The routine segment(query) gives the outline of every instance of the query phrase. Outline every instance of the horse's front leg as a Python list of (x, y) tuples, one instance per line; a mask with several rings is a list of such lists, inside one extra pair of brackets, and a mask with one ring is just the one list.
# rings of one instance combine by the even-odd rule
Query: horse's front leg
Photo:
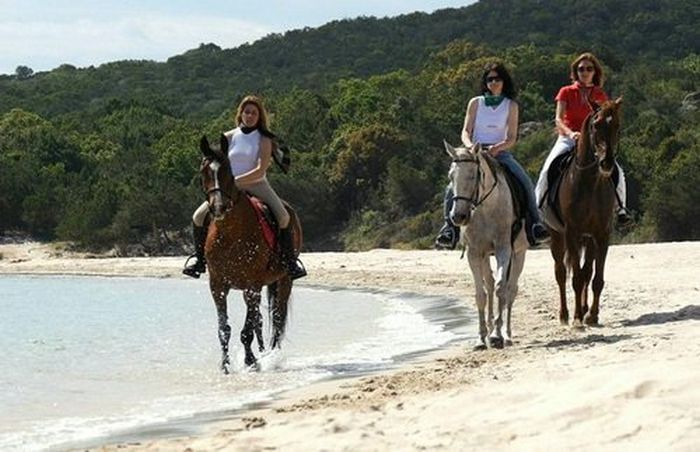
[(218, 326), (218, 335), (222, 352), (221, 364), (220, 365), (221, 369), (225, 374), (229, 374), (229, 367), (230, 363), (229, 354), (229, 344), (231, 329), (228, 324), (227, 307), (227, 296), (229, 291), (229, 287), (213, 279), (210, 279), (210, 290), (217, 310)]
[(584, 283), (582, 290), (582, 315), (585, 316), (588, 310), (588, 293), (589, 285), (593, 272), (593, 263), (595, 259), (595, 255), (597, 252), (597, 246), (590, 240), (585, 249), (584, 258), (584, 263), (582, 269), (582, 276)]
[(502, 334), (503, 318), (504, 311), (508, 303), (509, 294), (508, 279), (509, 270), (512, 253), (510, 242), (497, 247), (495, 255), (496, 259), (495, 291), (498, 301), (498, 308), (494, 323), (494, 327), (489, 339), (492, 346), (496, 348), (503, 348), (504, 344), (504, 339)]
[(508, 301), (506, 317), (506, 324), (505, 345), (512, 345), (512, 328), (511, 324), (512, 316), (512, 310), (515, 298), (518, 292), (518, 281), (524, 266), (526, 250), (515, 252), (513, 256), (508, 283)]
[[(484, 285), (484, 277), (482, 273), (484, 257), (482, 255), (475, 253), (471, 247), (467, 254), (469, 264), (474, 280), (475, 296), (479, 319), (479, 344), (474, 348), (479, 349), (487, 349), (487, 339), (488, 333), (485, 316), (485, 311), (487, 296)], [(486, 260), (488, 260), (488, 256), (486, 256)]]
[(604, 285), (604, 270), (608, 249), (608, 245), (607, 241), (598, 245), (598, 254), (595, 260), (595, 274), (592, 285), (593, 293), (593, 301), (591, 305), (590, 310), (585, 316), (584, 321), (587, 325), (598, 325), (599, 321), (599, 301)]
[(258, 329), (262, 330), (262, 317), (259, 310), (261, 295), (260, 290), (250, 289), (246, 289), (243, 293), (244, 298), (247, 308), (246, 318), (241, 332), (240, 339), (244, 347), (245, 355), (245, 362), (246, 366), (256, 366), (257, 360), (252, 350), (252, 345), (253, 339)]
[(487, 319), (488, 335), (494, 330), (494, 312), (493, 308), (494, 304), (494, 300), (495, 282), (490, 263), (490, 258), (487, 256), (482, 259), (482, 275), (486, 289), (487, 299)]
[(583, 290), (586, 283), (584, 276), (584, 271), (580, 263), (581, 256), (580, 253), (580, 249), (577, 242), (567, 243), (568, 259), (572, 268), (572, 287), (574, 291), (575, 301), (575, 308), (574, 317), (572, 323), (572, 327), (576, 329), (583, 329)]
[(559, 289), (560, 303), (560, 307), (559, 316), (561, 325), (568, 325), (569, 317), (566, 296), (566, 283), (567, 269), (564, 261), (565, 253), (565, 244), (563, 235), (550, 229), (551, 240), (550, 245), (550, 251), (555, 263), (555, 277)]

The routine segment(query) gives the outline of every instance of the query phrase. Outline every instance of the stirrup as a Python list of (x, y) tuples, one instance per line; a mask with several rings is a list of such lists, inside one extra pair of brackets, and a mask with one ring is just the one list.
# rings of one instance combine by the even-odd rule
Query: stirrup
[(288, 274), (292, 280), (295, 280), (307, 276), (307, 272), (301, 260), (297, 258), (291, 267), (293, 268), (288, 268)]
[(624, 231), (630, 228), (634, 224), (634, 220), (631, 214), (627, 209), (623, 207), (617, 211), (616, 216), (616, 225), (618, 230)]
[(447, 250), (454, 250), (457, 244), (458, 240), (459, 233), (456, 227), (446, 224), (440, 231), (434, 242), (434, 246), (436, 249)]
[(531, 232), (533, 242), (535, 242), (530, 244), (533, 246), (547, 242), (550, 238), (549, 232), (545, 226), (541, 223), (536, 223), (532, 225)]
[[(185, 263), (185, 267), (183, 268), (182, 273), (187, 276), (197, 279), (199, 278), (201, 274), (206, 273), (206, 264), (199, 259), (196, 254), (191, 254), (187, 259)], [(190, 265), (187, 265), (192, 258), (197, 259), (195, 263)]]

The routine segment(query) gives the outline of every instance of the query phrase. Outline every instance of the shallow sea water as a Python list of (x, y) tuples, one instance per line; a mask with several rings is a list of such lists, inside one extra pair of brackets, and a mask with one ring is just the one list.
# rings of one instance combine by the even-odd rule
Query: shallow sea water
[[(467, 338), (471, 316), (466, 302), (401, 294), (295, 287), (287, 330), (281, 350), (259, 354), (260, 372), (245, 369), (239, 335), (245, 313), (245, 304), (237, 291), (229, 294), (229, 316), (232, 329), (231, 343), (232, 375), (224, 376), (219, 370), (220, 351), (217, 336), (215, 311), (206, 281), (142, 278), (0, 276), (0, 374), (0, 450), (29, 450), (58, 449), (132, 438), (193, 434), (204, 425), (270, 400), (284, 391), (325, 379), (369, 373), (395, 366), (409, 358)], [(266, 303), (262, 303), (266, 339), (269, 338)]]

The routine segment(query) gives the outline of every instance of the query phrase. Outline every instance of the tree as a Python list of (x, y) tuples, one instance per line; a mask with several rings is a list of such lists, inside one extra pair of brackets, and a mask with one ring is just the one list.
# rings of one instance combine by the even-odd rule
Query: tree
[(30, 67), (22, 65), (16, 67), (15, 74), (15, 76), (17, 80), (26, 80), (32, 77), (34, 73), (34, 72)]

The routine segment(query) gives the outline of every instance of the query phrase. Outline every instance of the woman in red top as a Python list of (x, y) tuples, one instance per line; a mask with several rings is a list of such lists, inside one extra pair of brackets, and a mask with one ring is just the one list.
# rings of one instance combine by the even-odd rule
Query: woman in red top
[[(608, 97), (602, 89), (604, 81), (604, 75), (602, 67), (597, 58), (591, 53), (583, 53), (574, 60), (570, 67), (570, 76), (572, 84), (562, 87), (556, 97), (556, 115), (555, 119), (556, 127), (559, 136), (543, 165), (535, 190), (536, 198), (541, 205), (548, 187), (547, 172), (553, 160), (557, 157), (573, 149), (580, 134), (581, 128), (585, 119), (591, 111), (588, 98), (597, 103), (607, 102)], [(626, 187), (624, 175), (621, 167), (617, 164), (619, 175), (616, 190), (620, 204), (618, 211), (618, 224), (623, 225), (630, 223), (631, 219), (626, 209)]]

